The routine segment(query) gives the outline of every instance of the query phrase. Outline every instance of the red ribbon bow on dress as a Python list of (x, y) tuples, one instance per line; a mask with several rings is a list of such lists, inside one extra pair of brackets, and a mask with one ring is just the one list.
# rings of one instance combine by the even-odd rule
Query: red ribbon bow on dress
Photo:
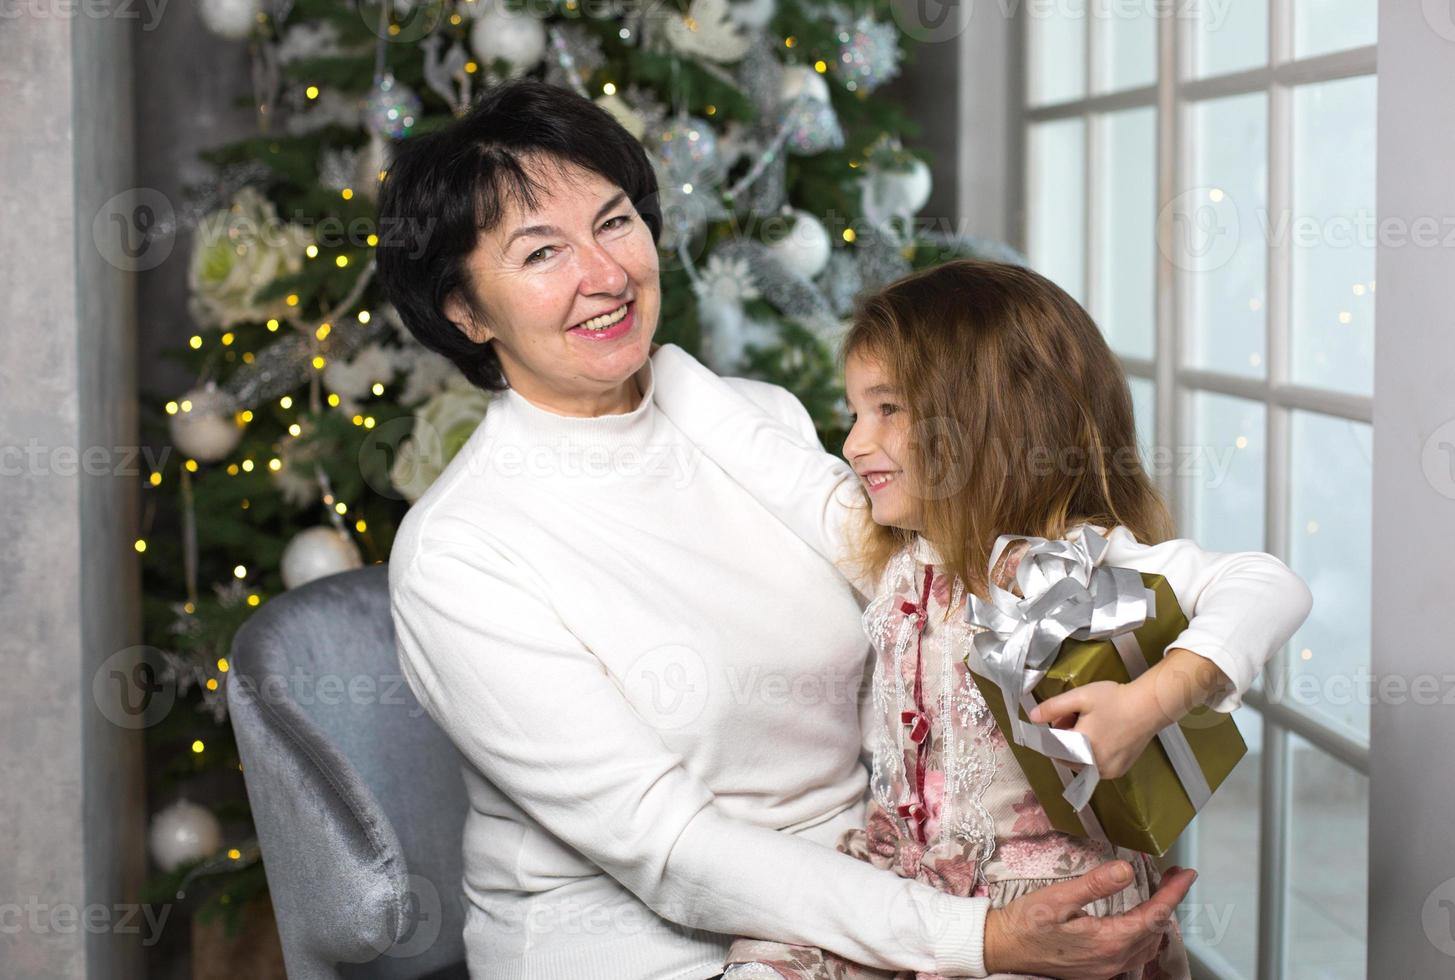
[(913, 693), (915, 708), (901, 712), (901, 723), (909, 727), (909, 737), (916, 747), (915, 771), (910, 800), (897, 806), (899, 816), (907, 820), (916, 839), (922, 844), (926, 843), (925, 825), (929, 815), (924, 803), (924, 782), (927, 765), (927, 741), (930, 730), (930, 721), (922, 709), (923, 700), (922, 677), (922, 640), (928, 617), (927, 609), (933, 574), (933, 566), (927, 565), (925, 569), (925, 582), (918, 602), (902, 601), (900, 607), (907, 620), (913, 623), (917, 633), (915, 649), (915, 681)]

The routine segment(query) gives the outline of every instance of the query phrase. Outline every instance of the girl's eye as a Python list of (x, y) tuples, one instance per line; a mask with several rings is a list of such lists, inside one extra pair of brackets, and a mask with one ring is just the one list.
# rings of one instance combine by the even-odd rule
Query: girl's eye
[(892, 403), (884, 403), (880, 405), (881, 414), (887, 416), (893, 414), (899, 410), (899, 406)]

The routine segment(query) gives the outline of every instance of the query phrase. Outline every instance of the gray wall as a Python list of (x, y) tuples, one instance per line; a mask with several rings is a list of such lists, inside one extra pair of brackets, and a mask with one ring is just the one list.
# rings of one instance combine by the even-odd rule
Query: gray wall
[(922, 128), (920, 137), (911, 147), (929, 151), (934, 185), (932, 196), (919, 217), (924, 224), (1007, 242), (1017, 233), (1012, 191), (1017, 155), (1018, 58), (1015, 42), (1017, 27), (1014, 18), (1002, 12), (1002, 4), (947, 0), (896, 0), (892, 8), (902, 32), (918, 40), (912, 45), (914, 62), (875, 96), (896, 100)]
[(131, 22), (106, 10), (57, 4), (6, 22), (0, 32), (0, 91), (5, 94), (4, 138), (0, 143), (0, 316), (0, 537), (0, 666), (0, 821), (7, 839), (0, 851), (0, 897), (10, 928), (0, 932), (0, 962), (8, 979), (138, 977), (141, 946), (116, 927), (136, 896), (144, 869), (141, 733), (115, 726), (103, 717), (92, 695), (92, 678), (108, 658), (138, 642), (137, 561), (132, 549), (139, 473), (130, 472), (136, 425), (134, 364), (135, 304), (129, 276), (93, 241), (93, 219), (132, 183)]
[(1423, 247), (1381, 239), (1377, 263), (1379, 307), (1375, 359), (1373, 543), (1373, 674), (1434, 679), (1438, 693), (1433, 703), (1418, 704), (1408, 697), (1375, 699), (1371, 716), (1369, 977), (1448, 977), (1455, 973), (1455, 768), (1450, 761), (1455, 739), (1455, 709), (1443, 703), (1455, 674), (1455, 478), (1455, 335), (1451, 322), (1455, 251), (1446, 241), (1455, 218), (1455, 185), (1450, 176), (1455, 153), (1455, 105), (1443, 94), (1455, 90), (1455, 23), (1449, 3), (1384, 0), (1380, 3), (1378, 213), (1381, 221), (1435, 221), (1437, 244)]

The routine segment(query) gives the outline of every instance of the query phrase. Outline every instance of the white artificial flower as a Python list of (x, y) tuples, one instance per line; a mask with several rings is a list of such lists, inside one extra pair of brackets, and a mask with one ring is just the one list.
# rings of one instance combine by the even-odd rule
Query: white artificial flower
[(326, 21), (309, 21), (295, 24), (289, 27), (276, 47), (275, 56), (280, 65), (287, 65), (303, 59), (340, 54), (338, 29), (333, 23)]
[(484, 418), (490, 402), (489, 394), (458, 377), (417, 409), (412, 434), (400, 443), (398, 454), (390, 470), (391, 483), (411, 503), (420, 498), (464, 445)]
[(329, 390), (340, 395), (341, 401), (339, 408), (345, 415), (354, 415), (359, 408), (357, 401), (365, 396), (375, 382), (390, 383), (394, 375), (394, 359), (378, 344), (369, 344), (347, 361), (333, 360), (328, 363), (324, 370), (324, 382)]
[(740, 304), (759, 297), (760, 293), (754, 280), (747, 259), (740, 257), (726, 258), (716, 254), (710, 256), (701, 271), (699, 281), (694, 284), (694, 289), (701, 301), (718, 304)]
[(281, 276), (295, 274), (303, 267), (304, 251), (311, 237), (305, 228), (281, 221), (273, 204), (256, 188), (248, 185), (235, 194), (231, 206), (208, 214), (196, 227), (189, 271), (189, 310), (198, 323), (224, 329), (240, 323), (285, 316), (289, 309), (283, 297), (261, 303), (254, 300), (255, 292)]
[(457, 379), (463, 381), (463, 377), (451, 361), (444, 356), (416, 345), (416, 350), (409, 365), (405, 382), (399, 396), (399, 403), (410, 408), (441, 392), (449, 383)]

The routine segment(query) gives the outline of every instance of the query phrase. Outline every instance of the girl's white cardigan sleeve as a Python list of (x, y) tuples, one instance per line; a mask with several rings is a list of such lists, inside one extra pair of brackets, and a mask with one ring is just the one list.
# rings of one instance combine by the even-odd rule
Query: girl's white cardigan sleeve
[[(844, 460), (823, 450), (805, 409), (790, 392), (776, 387), (784, 409), (772, 414), (754, 408), (753, 402), (676, 345), (664, 345), (653, 360), (659, 368), (654, 396), (659, 408), (712, 459), (804, 540), (844, 570), (856, 510), (865, 506), (857, 477)], [(1104, 563), (1162, 574), (1177, 594), (1190, 625), (1169, 647), (1187, 648), (1214, 663), (1228, 677), (1228, 684), (1208, 701), (1212, 709), (1232, 712), (1267, 661), (1282, 649), (1307, 616), (1313, 600), (1305, 583), (1275, 556), (1256, 552), (1220, 553), (1206, 551), (1184, 538), (1147, 546), (1138, 542), (1124, 527), (1112, 530)], [(857, 581), (855, 587), (867, 592), (867, 583)], [(781, 420), (797, 417), (796, 425)]]

